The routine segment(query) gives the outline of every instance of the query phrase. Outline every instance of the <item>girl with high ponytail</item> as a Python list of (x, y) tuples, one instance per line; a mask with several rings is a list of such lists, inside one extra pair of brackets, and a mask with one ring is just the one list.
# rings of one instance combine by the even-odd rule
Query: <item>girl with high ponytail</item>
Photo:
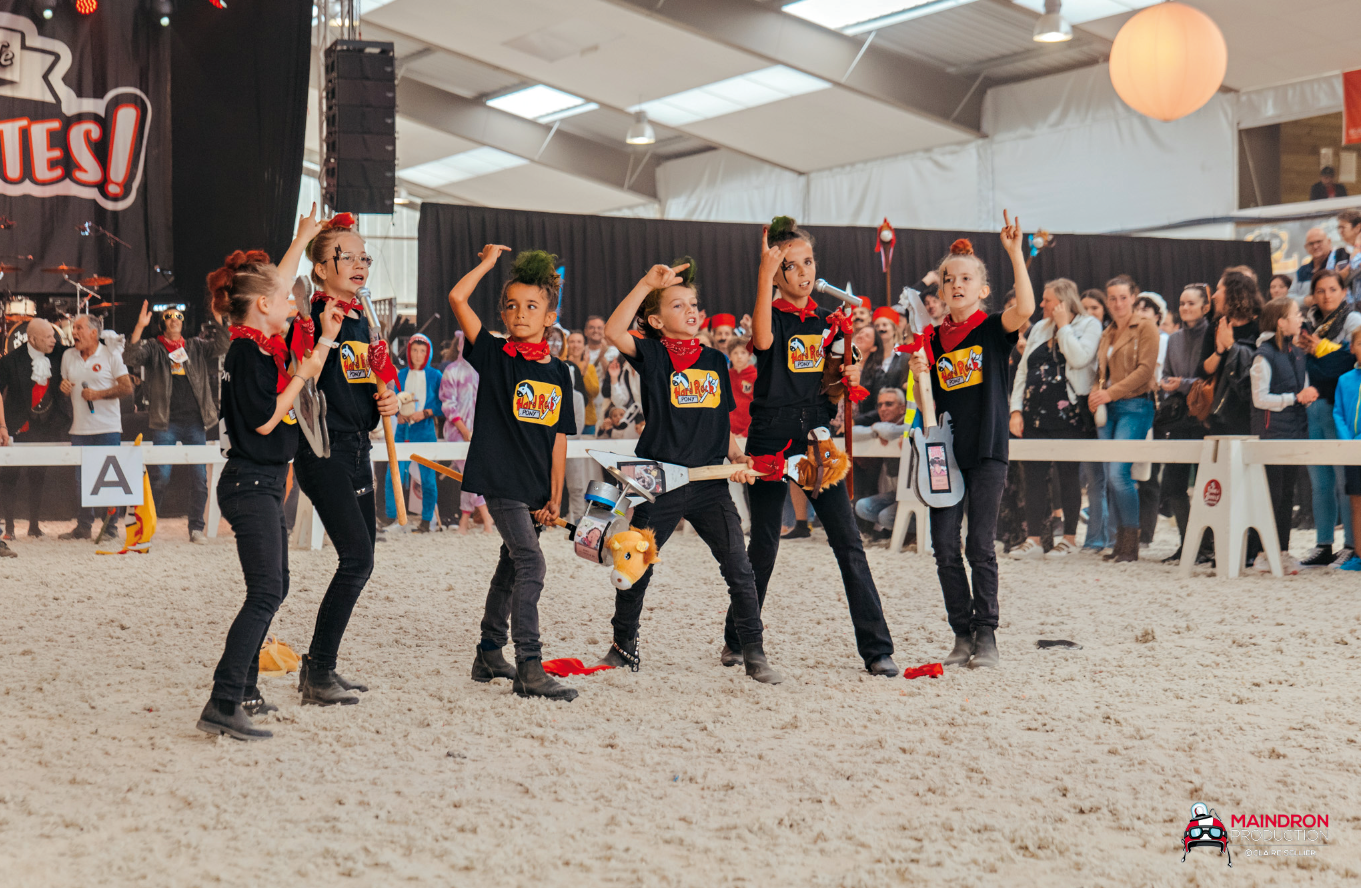
[[(833, 329), (850, 329), (851, 321), (812, 300), (817, 273), (812, 236), (791, 217), (779, 216), (764, 228), (751, 342), (757, 369), (746, 454), (780, 464), (788, 450), (803, 452), (812, 433), (829, 425), (838, 409), (823, 383), (825, 336)], [(844, 480), (819, 492), (808, 492), (838, 563), (862, 662), (871, 674), (889, 677), (899, 674), (891, 656), (894, 648), (845, 485)], [(751, 536), (749, 551), (759, 601), (763, 604), (778, 553), (782, 513), (789, 487), (782, 478), (756, 481), (750, 490)], [(725, 666), (743, 662), (734, 609), (730, 608), (720, 660)], [(841, 368), (847, 390), (858, 388), (861, 366), (853, 363)]]
[[(987, 268), (966, 238), (957, 240), (939, 266), (940, 296), (948, 312), (938, 327), (928, 327), (925, 346), (915, 348), (909, 367), (919, 381), (927, 374), (938, 417), (950, 413), (955, 460), (963, 475), (968, 496), (955, 506), (931, 509), (931, 532), (938, 574), (955, 643), (943, 664), (975, 668), (997, 666), (999, 659), (994, 635), (998, 622), (998, 571), (994, 547), (999, 505), (1007, 474), (1011, 387), (1008, 383), (1008, 360), (1021, 328), (1035, 312), (1034, 293), (1025, 262), (1019, 219), (1012, 221), (1005, 210), (1001, 241), (1011, 261), (1015, 279), (1015, 304), (1004, 312), (988, 315), (979, 306), (989, 293)], [(967, 509), (969, 535), (961, 553), (961, 524)], [(962, 562), (966, 556), (972, 570), (972, 589)], [(927, 386), (917, 386), (920, 401)]]
[(307, 380), (317, 378), (341, 321), (337, 310), (328, 311), (319, 318), (323, 338), (313, 348), (290, 351), (284, 337), (290, 323), (289, 290), (306, 242), (320, 229), (314, 211), (299, 220), (298, 233), (277, 269), (263, 251), (235, 251), (224, 262), (207, 280), (213, 311), (229, 319), (232, 342), (224, 358), (221, 388), (220, 442), (227, 457), (217, 488), (220, 507), (234, 533), (247, 589), (246, 598), (228, 632), (224, 651), (215, 671), (212, 694), (198, 721), (198, 729), (243, 740), (267, 739), (272, 733), (254, 726), (250, 716), (278, 709), (264, 701), (258, 687), (258, 653), (273, 617), (289, 590), (288, 531), (282, 507), (288, 466), (297, 448), (297, 420), (291, 406)]
[[(729, 416), (735, 406), (726, 356), (697, 339), (701, 324), (694, 261), (688, 255), (669, 265), (654, 265), (617, 307), (606, 324), (605, 336), (639, 375), (643, 410), (647, 421), (635, 451), (638, 457), (695, 468), (722, 464), (725, 458), (738, 467), (730, 480), (749, 483), (757, 479), (731, 430)], [(681, 520), (688, 520), (711, 550), (727, 583), (738, 641), (735, 649), (751, 678), (764, 683), (779, 683), (783, 678), (767, 663), (754, 573), (745, 548), (741, 522), (725, 479), (692, 482), (636, 507), (631, 525), (653, 536), (656, 547), (663, 547)], [(638, 670), (638, 633), (644, 597), (655, 568), (650, 566), (630, 588), (616, 590), (613, 642), (601, 664)], [(637, 321), (644, 335), (637, 339), (629, 329)]]

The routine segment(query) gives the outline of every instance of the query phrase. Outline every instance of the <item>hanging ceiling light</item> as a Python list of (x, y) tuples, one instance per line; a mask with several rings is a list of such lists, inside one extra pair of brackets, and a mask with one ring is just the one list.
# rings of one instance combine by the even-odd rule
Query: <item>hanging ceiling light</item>
[(1069, 41), (1073, 38), (1071, 25), (1061, 14), (1061, 0), (1045, 0), (1044, 13), (1036, 23), (1032, 37), (1035, 42), (1046, 43), (1056, 43)]
[(635, 114), (633, 123), (627, 131), (625, 140), (628, 145), (650, 145), (655, 144), (656, 140), (655, 130), (648, 121), (647, 112), (639, 109)]

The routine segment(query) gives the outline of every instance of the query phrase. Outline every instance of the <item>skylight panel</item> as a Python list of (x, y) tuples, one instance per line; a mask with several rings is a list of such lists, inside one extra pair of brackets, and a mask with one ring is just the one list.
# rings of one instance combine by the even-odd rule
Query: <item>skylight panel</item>
[(398, 176), (410, 182), (432, 188), (438, 188), (452, 183), (482, 176), (527, 164), (526, 159), (489, 147), (481, 147), (472, 150), (400, 170)]
[(783, 66), (774, 66), (688, 90), (631, 107), (629, 111), (644, 110), (650, 119), (669, 126), (681, 126), (829, 88), (831, 84), (820, 79)]
[(580, 97), (540, 84), (522, 89), (488, 100), (487, 105), (527, 119), (543, 122), (551, 122), (598, 108), (597, 104), (588, 102)]

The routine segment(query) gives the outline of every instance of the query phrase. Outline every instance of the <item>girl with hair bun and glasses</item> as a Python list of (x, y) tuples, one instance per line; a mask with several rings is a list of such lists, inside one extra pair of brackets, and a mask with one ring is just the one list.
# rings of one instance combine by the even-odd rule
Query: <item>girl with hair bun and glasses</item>
[(208, 276), (213, 312), (229, 319), (231, 342), (224, 360), (221, 385), (220, 443), (228, 459), (217, 484), (220, 509), (232, 527), (246, 584), (246, 599), (228, 631), (224, 652), (216, 668), (211, 698), (199, 716), (198, 729), (247, 741), (268, 739), (273, 733), (254, 727), (250, 716), (278, 709), (265, 702), (258, 689), (259, 651), (275, 613), (289, 591), (288, 530), (282, 506), (288, 467), (297, 449), (297, 418), (292, 412), (293, 401), (306, 380), (317, 378), (341, 324), (339, 309), (331, 308), (318, 316), (323, 338), (288, 371), (289, 348), (284, 339), (292, 308), (288, 293), (305, 245), (320, 228), (313, 212), (300, 220), (297, 235), (277, 269), (263, 251), (234, 252), (223, 266)]
[[(294, 469), (301, 490), (307, 495), (336, 549), (339, 564), (319, 607), (311, 644), (299, 667), (299, 689), (304, 705), (356, 704), (360, 700), (349, 691), (367, 691), (367, 686), (346, 680), (336, 672), (339, 647), (355, 605), (372, 572), (376, 537), (374, 478), (369, 434), (379, 425), (380, 417), (397, 414), (397, 376), (381, 340), (370, 350), (370, 326), (357, 292), (365, 286), (373, 259), (364, 252), (364, 241), (354, 230), (355, 216), (344, 212), (326, 222), (307, 246), (307, 256), (313, 263), (311, 278), (317, 289), (312, 298), (310, 322), (315, 325), (332, 307), (340, 310), (342, 322), (317, 383), (327, 402), (326, 424), (330, 440), (330, 457), (317, 455), (305, 438), (299, 441)], [(307, 323), (294, 326), (293, 339), (306, 339), (310, 333)], [(381, 375), (390, 387), (380, 396), (376, 382)]]
[[(780, 216), (764, 229), (751, 343), (756, 357), (757, 373), (746, 454), (753, 457), (805, 451), (811, 431), (828, 426), (839, 410), (823, 388), (823, 337), (833, 312), (811, 299), (817, 275), (812, 236), (788, 216)], [(861, 658), (870, 674), (893, 678), (900, 671), (892, 659), (893, 644), (843, 480), (820, 492), (807, 494), (821, 519), (839, 567)], [(782, 512), (788, 488), (784, 479), (755, 481), (750, 488), (751, 538), (748, 550), (759, 599), (763, 606), (778, 552)], [(719, 657), (724, 666), (743, 664), (742, 645), (731, 606), (725, 628), (725, 646)], [(851, 362), (842, 367), (848, 388), (859, 385), (861, 366)]]
[[(926, 333), (927, 345), (913, 353), (910, 366), (913, 374), (929, 373), (938, 418), (948, 412), (953, 425), (954, 457), (964, 477), (966, 497), (955, 506), (931, 509), (931, 530), (937, 570), (955, 646), (942, 662), (948, 666), (995, 667), (1000, 663), (995, 637), (999, 617), (997, 560), (994, 547), (999, 507), (1007, 475), (1011, 389), (1007, 366), (1021, 329), (1035, 312), (1035, 297), (1025, 262), (1020, 219), (1010, 220), (1005, 210), (1001, 241), (1011, 261), (1015, 280), (1015, 302), (1006, 311), (989, 315), (979, 306), (990, 293), (986, 266), (966, 239), (957, 240), (939, 266), (940, 294), (948, 310), (939, 327), (932, 326)], [(967, 538), (961, 553), (961, 525), (967, 511)], [(969, 561), (972, 577), (965, 573), (964, 559)]]

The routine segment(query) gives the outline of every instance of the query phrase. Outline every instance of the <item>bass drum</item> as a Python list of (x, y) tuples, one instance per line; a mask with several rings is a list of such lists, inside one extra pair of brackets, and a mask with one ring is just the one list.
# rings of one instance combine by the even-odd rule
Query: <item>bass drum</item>
[(13, 296), (6, 302), (4, 314), (8, 316), (31, 318), (37, 316), (37, 307), (35, 302), (32, 298), (25, 296)]
[(7, 354), (24, 346), (27, 342), (27, 327), (29, 322), (28, 318), (11, 319), (7, 317), (5, 321), (5, 337), (0, 352)]

